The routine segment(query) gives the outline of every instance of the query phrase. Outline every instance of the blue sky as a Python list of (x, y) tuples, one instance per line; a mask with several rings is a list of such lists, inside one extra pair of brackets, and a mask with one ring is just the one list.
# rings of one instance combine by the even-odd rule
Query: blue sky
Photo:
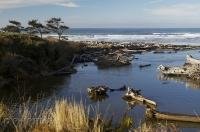
[(27, 21), (31, 19), (37, 19), (42, 22), (46, 20), (51, 17), (61, 17), (64, 21), (69, 27), (109, 27), (142, 28), (149, 27), (147, 28), (164, 27), (200, 27), (200, 0), (0, 0), (0, 25), (3, 26), (8, 23), (8, 20), (14, 19), (20, 21), (26, 26)]

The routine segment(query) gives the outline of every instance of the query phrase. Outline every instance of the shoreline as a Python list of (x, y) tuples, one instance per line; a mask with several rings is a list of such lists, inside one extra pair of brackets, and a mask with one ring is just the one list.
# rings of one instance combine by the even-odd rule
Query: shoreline
[[(187, 50), (195, 50), (200, 49), (200, 46), (191, 46), (183, 45), (179, 46), (173, 45), (164, 45), (153, 43), (133, 43), (126, 45), (128, 44), (119, 44), (107, 42), (92, 42), (88, 44), (85, 42), (80, 42), (62, 41), (55, 42), (53, 41), (49, 44), (50, 40), (42, 39), (45, 43), (36, 45), (35, 43), (31, 46), (36, 46), (35, 54), (42, 53), (39, 51), (43, 51), (40, 46), (42, 46), (46, 45), (47, 47), (44, 48), (51, 47), (49, 50), (54, 52), (49, 52), (49, 54), (54, 56), (54, 55), (61, 57), (70, 57), (66, 60), (68, 61), (67, 63), (65, 59), (59, 69), (66, 68), (66, 66), (71, 65), (73, 69), (74, 67), (77, 63), (86, 64), (87, 66), (86, 62), (94, 62), (97, 66), (100, 65), (96, 62), (96, 58), (98, 62), (99, 58), (102, 62), (103, 59), (103, 64), (107, 64), (109, 63), (108, 67), (121, 66), (123, 66), (127, 64), (124, 60), (130, 59), (128, 58), (131, 57), (135, 56), (135, 54), (140, 54), (149, 52), (153, 52), (154, 54), (158, 54), (158, 56), (161, 54), (169, 54)], [(59, 55), (56, 53), (63, 50), (59, 49), (63, 49), (68, 48), (69, 55), (61, 54), (67, 51), (65, 50)], [(69, 74), (62, 74), (58, 76), (67, 76), (71, 74)], [(46, 65), (47, 66), (57, 60), (52, 59), (52, 62)], [(78, 52), (69, 52), (73, 49)], [(74, 59), (74, 56), (78, 57), (76, 58), (78, 59)], [(31, 47), (30, 51), (34, 50)], [(57, 69), (53, 70), (56, 71), (60, 71)], [(147, 65), (141, 65), (145, 67)], [(20, 88), (18, 92), (22, 92), (20, 90)], [(56, 48), (54, 47), (56, 44)], [(12, 56), (10, 57), (14, 57), (16, 56)], [(36, 73), (33, 74), (37, 74), (37, 71)], [(29, 90), (32, 92), (34, 91)], [(31, 60), (34, 61), (34, 59)], [(26, 88), (29, 89), (29, 87)], [(109, 60), (111, 59), (112, 61)]]
[(119, 42), (103, 41), (69, 41), (67, 42), (72, 42), (77, 43), (84, 44), (89, 48), (127, 48), (137, 50), (142, 49), (151, 50), (160, 49), (164, 49), (168, 50), (166, 49), (182, 50), (187, 49), (185, 50), (190, 49), (200, 49), (200, 45), (191, 45), (187, 44), (189, 45), (181, 44), (183, 45), (171, 44), (165, 44), (153, 42), (147, 42), (149, 41), (143, 42), (144, 41), (132, 42)]
[[(180, 51), (193, 50), (200, 50), (200, 46), (182, 45), (174, 45), (170, 44), (164, 45), (163, 44), (143, 42), (137, 43), (133, 42), (129, 43), (98, 41), (79, 41), (81, 42), (67, 41), (60, 40), (53, 38), (46, 38), (42, 39), (36, 36), (30, 36), (23, 34), (11, 34), (1, 33), (0, 37), (3, 43), (1, 48), (6, 51), (1, 57), (0, 67), (2, 68), (0, 75), (0, 88), (9, 87), (10, 91), (17, 85), (23, 85), (27, 79), (28, 85), (31, 79), (38, 78), (45, 78), (53, 76), (68, 76), (71, 74), (76, 73), (75, 64), (81, 63), (85, 66), (87, 66), (86, 62), (91, 62), (95, 64), (98, 68), (120, 67), (130, 65), (135, 58), (135, 54), (141, 54), (149, 52), (153, 52), (155, 54), (169, 54), (176, 53)], [(150, 66), (152, 65), (149, 63), (147, 64), (141, 64), (139, 68)], [(8, 43), (11, 43), (12, 47), (19, 47), (13, 50), (13, 49), (9, 47)], [(28, 49), (24, 52), (24, 47)], [(18, 78), (15, 77), (18, 76)]]

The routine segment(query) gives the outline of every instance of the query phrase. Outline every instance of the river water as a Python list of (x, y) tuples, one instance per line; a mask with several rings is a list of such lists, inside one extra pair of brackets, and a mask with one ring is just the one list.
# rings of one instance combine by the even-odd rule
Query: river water
[[(37, 89), (43, 89), (41, 93), (45, 95), (43, 98), (37, 99), (37, 103), (41, 104), (43, 106), (48, 104), (52, 105), (55, 99), (67, 99), (74, 100), (78, 102), (82, 101), (86, 106), (91, 108), (91, 112), (94, 109), (99, 111), (103, 113), (104, 117), (113, 117), (114, 122), (119, 120), (125, 114), (133, 117), (135, 127), (136, 127), (145, 121), (145, 111), (144, 107), (140, 105), (136, 105), (135, 107), (128, 105), (126, 101), (122, 99), (122, 98), (126, 91), (121, 91), (109, 92), (107, 97), (102, 98), (98, 100), (92, 99), (88, 96), (87, 88), (91, 86), (104, 85), (108, 86), (113, 89), (117, 89), (125, 85), (135, 89), (141, 89), (143, 95), (148, 98), (157, 102), (157, 110), (164, 112), (178, 113), (185, 114), (200, 115), (200, 82), (196, 82), (191, 80), (175, 77), (177, 78), (170, 78), (162, 77), (157, 70), (157, 67), (161, 64), (169, 66), (180, 66), (184, 64), (185, 60), (187, 54), (191, 54), (196, 58), (200, 59), (200, 54), (198, 50), (194, 50), (192, 51), (180, 51), (176, 53), (172, 53), (156, 54), (149, 52), (144, 53), (135, 55), (135, 58), (139, 58), (133, 60), (131, 65), (120, 67), (115, 68), (99, 69), (95, 64), (91, 63), (87, 63), (88, 67), (81, 64), (76, 65), (77, 73), (68, 76), (48, 78), (40, 80), (34, 81), (34, 85), (35, 89), (32, 93), (34, 94), (38, 93)], [(175, 126), (176, 125), (181, 128), (182, 131), (196, 131), (200, 130), (200, 125), (196, 124), (186, 123), (181, 123), (175, 122)], [(150, 67), (139, 68), (139, 64), (151, 64)], [(11, 100), (14, 96), (10, 96)]]
[[(139, 59), (133, 60), (132, 65), (122, 67), (114, 68), (102, 69), (98, 69), (96, 65), (92, 63), (88, 63), (86, 67), (81, 64), (77, 65), (76, 67), (78, 71), (77, 73), (65, 77), (60, 85), (56, 85), (57, 88), (53, 96), (43, 99), (42, 102), (54, 98), (58, 99), (63, 98), (73, 98), (78, 102), (83, 101), (87, 106), (91, 106), (98, 109), (107, 116), (113, 116), (116, 121), (125, 113), (133, 117), (135, 122), (136, 126), (141, 123), (144, 119), (144, 107), (139, 105), (132, 108), (121, 98), (126, 92), (114, 92), (108, 93), (108, 97), (105, 98), (99, 101), (90, 99), (87, 93), (87, 88), (91, 86), (104, 85), (108, 86), (114, 89), (120, 88), (121, 86), (126, 85), (136, 89), (141, 89), (143, 95), (157, 102), (158, 105), (157, 110), (163, 112), (180, 113), (185, 114), (200, 115), (200, 84), (189, 80), (178, 78), (162, 78), (157, 71), (157, 67), (161, 64), (171, 66), (179, 66), (184, 64), (185, 60), (187, 54), (191, 54), (196, 58), (198, 58), (200, 53), (196, 50), (192, 51), (180, 51), (176, 53), (166, 54), (154, 54), (150, 52), (137, 55), (134, 56)], [(195, 131), (200, 130), (200, 125), (194, 125), (198, 128), (193, 128), (195, 126), (191, 124), (181, 125), (182, 131)], [(140, 64), (151, 64), (151, 67), (139, 68), (139, 67)]]

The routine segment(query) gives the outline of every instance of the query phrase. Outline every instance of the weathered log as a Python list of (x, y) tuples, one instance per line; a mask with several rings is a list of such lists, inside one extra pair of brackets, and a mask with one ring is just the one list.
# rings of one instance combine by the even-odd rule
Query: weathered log
[(200, 123), (200, 117), (196, 115), (179, 114), (173, 113), (161, 112), (155, 111), (151, 109), (146, 109), (146, 116), (150, 118), (154, 118), (162, 120), (166, 120), (177, 121), (187, 122)]
[(73, 69), (73, 65), (76, 58), (77, 58), (77, 54), (76, 56), (75, 54), (70, 64), (65, 66), (62, 68), (52, 72), (43, 74), (43, 76), (51, 76), (66, 75), (71, 74), (77, 72), (75, 71), (77, 70)]
[(131, 101), (135, 100), (138, 101), (139, 101), (148, 106), (154, 106), (154, 109), (157, 105), (156, 102), (146, 98), (140, 95), (140, 90), (135, 90), (128, 88), (128, 90), (126, 94), (125, 94), (123, 98), (126, 100)]
[(110, 89), (112, 88), (108, 89), (111, 91), (109, 92), (120, 91), (126, 91), (127, 89), (126, 85), (123, 86), (117, 89)]
[(139, 65), (140, 68), (149, 67), (152, 65), (150, 64), (143, 64)]

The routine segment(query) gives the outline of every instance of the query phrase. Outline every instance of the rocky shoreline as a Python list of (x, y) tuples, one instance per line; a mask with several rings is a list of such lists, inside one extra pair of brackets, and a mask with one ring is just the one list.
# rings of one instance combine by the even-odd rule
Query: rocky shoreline
[(166, 45), (154, 43), (150, 43), (138, 42), (139, 43), (132, 42), (128, 43), (114, 42), (94, 41), (83, 41), (79, 42), (76, 42), (83, 46), (82, 49), (82, 54), (81, 54), (76, 58), (76, 62), (81, 63), (90, 62), (94, 62), (97, 66), (101, 68), (114, 67), (123, 66), (131, 64), (135, 54), (141, 54), (147, 52), (152, 52), (155, 54), (161, 54), (168, 53), (166, 54), (176, 53), (179, 51), (200, 49), (200, 46), (182, 45), (178, 45), (166, 44)]
[[(131, 64), (135, 58), (135, 54), (140, 54), (148, 52), (152, 52), (155, 54), (166, 54), (177, 53), (178, 51), (189, 50), (193, 50), (200, 49), (200, 46), (182, 45), (163, 44), (143, 42), (116, 42), (94, 41), (82, 41), (78, 42), (66, 41), (63, 40), (59, 41), (56, 39), (48, 38), (42, 39), (36, 36), (30, 36), (25, 34), (9, 33), (1, 33), (0, 36), (1, 43), (0, 48), (1, 52), (0, 57), (0, 81), (0, 88), (7, 87), (5, 88), (11, 87), (11, 91), (16, 84), (20, 84), (19, 80), (23, 82), (26, 81), (28, 82), (33, 79), (36, 78), (52, 76), (62, 76), (69, 75), (77, 71), (73, 68), (77, 63), (81, 63), (87, 66), (86, 62), (92, 62), (98, 66), (98, 68), (105, 68), (126, 66)], [(151, 64), (141, 64), (140, 68), (151, 66)]]

